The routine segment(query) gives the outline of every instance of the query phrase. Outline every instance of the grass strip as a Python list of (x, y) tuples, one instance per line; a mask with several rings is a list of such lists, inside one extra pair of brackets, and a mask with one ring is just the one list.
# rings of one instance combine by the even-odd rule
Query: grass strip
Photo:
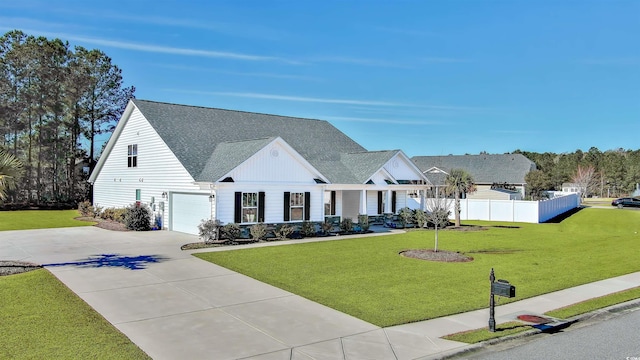
[[(640, 298), (640, 286), (630, 289), (588, 300), (550, 311), (544, 314), (548, 316), (560, 319), (566, 319), (617, 304)], [(496, 332), (489, 332), (488, 328), (477, 329), (453, 334), (442, 337), (443, 339), (457, 341), (472, 344), (511, 335), (531, 329), (531, 325), (526, 325), (520, 322), (508, 322), (496, 326)]]
[(526, 325), (521, 322), (514, 321), (496, 325), (496, 332), (491, 332), (486, 328), (471, 330), (467, 331), (444, 336), (443, 339), (467, 343), (472, 344), (515, 334), (532, 329), (531, 325)]
[(600, 297), (587, 300), (555, 310), (550, 311), (544, 314), (549, 316), (562, 319), (566, 319), (617, 304), (640, 298), (640, 287), (636, 287), (630, 289), (618, 292)]
[(0, 358), (11, 359), (151, 359), (146, 354), (44, 268), (21, 274), (0, 277), (0, 333), (2, 337), (0, 344)]
[(76, 220), (74, 218), (81, 216), (77, 210), (19, 210), (17, 211), (0, 211), (0, 231), (13, 230), (41, 229), (48, 228), (58, 228), (84, 226), (92, 226), (96, 222), (91, 222)]

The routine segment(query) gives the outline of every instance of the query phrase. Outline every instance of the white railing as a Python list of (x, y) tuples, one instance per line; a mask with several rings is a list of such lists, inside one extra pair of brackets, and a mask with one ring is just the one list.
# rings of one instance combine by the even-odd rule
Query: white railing
[[(461, 211), (461, 220), (482, 220), (493, 221), (516, 222), (539, 223), (547, 221), (557, 216), (580, 206), (580, 199), (578, 194), (568, 194), (568, 195), (556, 197), (552, 199), (539, 201), (509, 200), (469, 199), (463, 199), (460, 201)], [(408, 198), (407, 205), (411, 208), (416, 209), (420, 208), (420, 199)], [(455, 204), (451, 200), (451, 210), (453, 214)]]

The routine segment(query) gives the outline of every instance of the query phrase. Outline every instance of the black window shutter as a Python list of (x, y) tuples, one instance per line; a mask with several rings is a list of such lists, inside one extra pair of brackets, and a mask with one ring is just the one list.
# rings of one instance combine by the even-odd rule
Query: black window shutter
[(331, 191), (331, 207), (330, 211), (331, 211), (330, 215), (335, 215), (336, 213), (336, 191)]
[(234, 221), (236, 223), (241, 223), (242, 219), (242, 192), (235, 192), (235, 196)]
[(392, 191), (392, 213), (396, 213), (396, 191)]
[(264, 222), (265, 202), (265, 192), (259, 192), (258, 203), (258, 222)]
[(290, 192), (284, 192), (284, 210), (283, 208), (284, 221), (290, 221)]
[(383, 214), (384, 211), (383, 206), (383, 193), (382, 191), (378, 191), (378, 214)]
[(304, 220), (310, 220), (310, 192), (305, 192), (304, 203)]

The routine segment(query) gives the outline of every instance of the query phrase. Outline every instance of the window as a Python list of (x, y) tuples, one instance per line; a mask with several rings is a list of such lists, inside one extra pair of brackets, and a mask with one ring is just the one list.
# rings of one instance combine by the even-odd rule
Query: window
[(257, 222), (258, 206), (258, 193), (242, 193), (242, 223), (250, 223)]
[(136, 189), (136, 201), (140, 201), (141, 199), (141, 189)]
[(324, 212), (325, 216), (334, 215), (336, 215), (336, 192), (334, 191), (325, 191), (324, 194)]
[(290, 193), (290, 221), (296, 221), (303, 220), (304, 218), (305, 193)]
[(134, 145), (128, 145), (128, 167), (137, 167), (137, 144), (132, 144)]
[(265, 192), (253, 192), (247, 193), (239, 192), (235, 192), (234, 203), (234, 223), (261, 223), (265, 221)]

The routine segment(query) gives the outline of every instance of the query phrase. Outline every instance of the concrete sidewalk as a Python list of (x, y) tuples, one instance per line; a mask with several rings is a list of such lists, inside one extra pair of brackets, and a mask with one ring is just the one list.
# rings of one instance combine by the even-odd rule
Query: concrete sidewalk
[[(49, 270), (147, 353), (155, 359), (187, 358), (192, 359), (422, 359), (437, 358), (452, 351), (463, 350), (469, 345), (441, 339), (443, 335), (487, 326), (488, 310), (481, 310), (415, 323), (385, 328), (381, 328), (298, 296), (199, 259), (179, 249), (180, 245), (198, 240), (195, 236), (171, 232), (113, 232), (93, 227), (41, 230), (9, 231), (0, 233), (0, 258), (48, 264)], [(496, 319), (498, 323), (510, 321), (516, 313), (540, 313), (581, 301), (640, 285), (640, 273), (635, 273), (496, 307)]]

